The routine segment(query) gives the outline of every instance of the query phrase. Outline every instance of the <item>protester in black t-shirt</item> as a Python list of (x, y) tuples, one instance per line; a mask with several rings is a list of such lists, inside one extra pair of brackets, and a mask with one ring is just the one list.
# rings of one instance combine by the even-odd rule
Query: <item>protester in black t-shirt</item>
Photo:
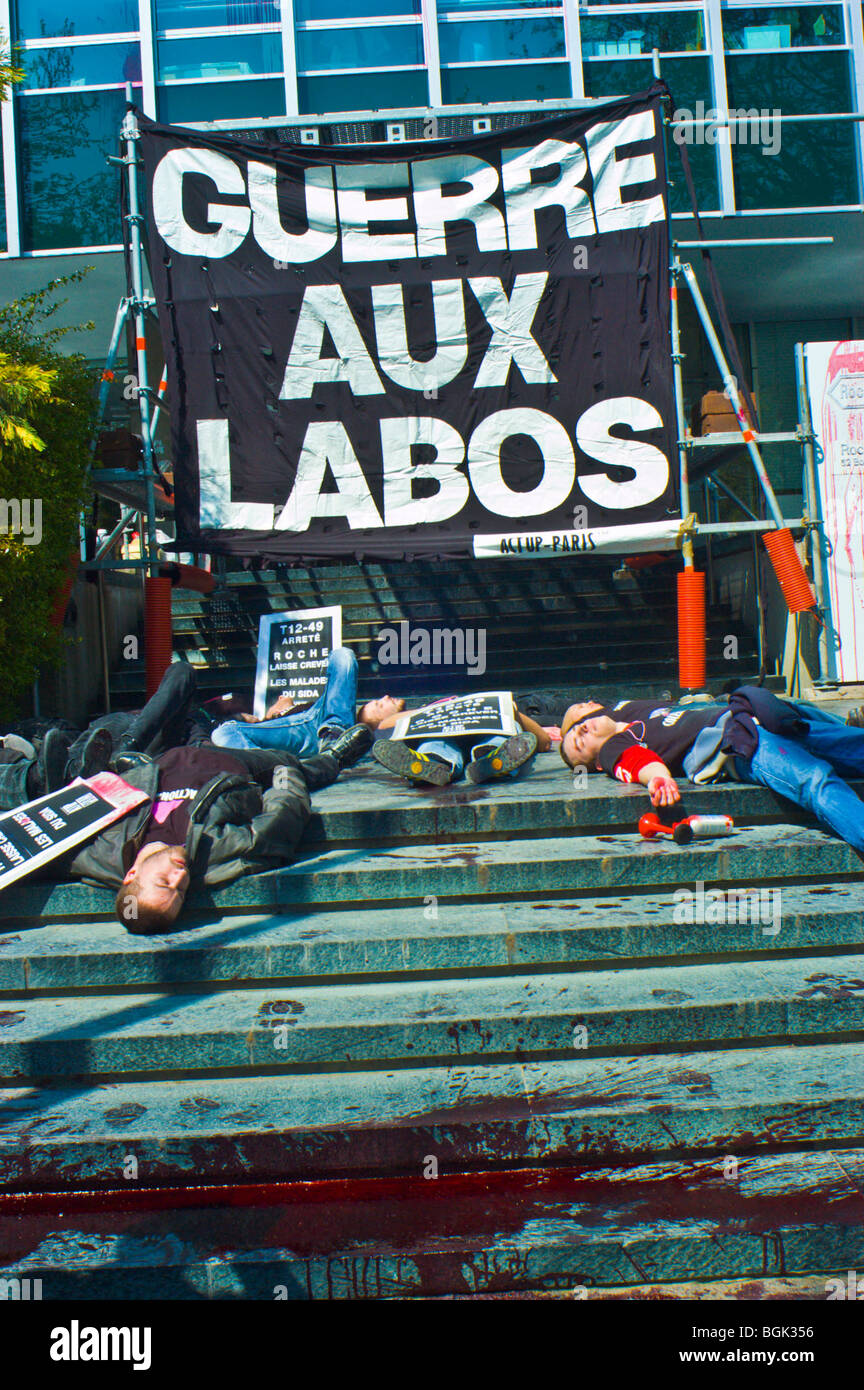
[(119, 889), (116, 900), (117, 919), (133, 933), (168, 931), (182, 909), (190, 881), (218, 887), (242, 875), (274, 869), (290, 861), (311, 813), (309, 793), (332, 783), (342, 769), (352, 765), (367, 749), (372, 737), (363, 725), (343, 733), (324, 753), (302, 761), (289, 752), (270, 750), (224, 750), (207, 745), (171, 749), (153, 761), (147, 757), (123, 773), (125, 781), (148, 794), (146, 803), (108, 827), (75, 854), (67, 865), (68, 874)]

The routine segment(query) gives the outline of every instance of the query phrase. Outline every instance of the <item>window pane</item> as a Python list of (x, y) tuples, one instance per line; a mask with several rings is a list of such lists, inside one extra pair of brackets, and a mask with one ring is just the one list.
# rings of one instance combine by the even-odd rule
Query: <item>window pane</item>
[(697, 51), (705, 48), (704, 16), (700, 11), (670, 15), (650, 15), (583, 17), (581, 21), (582, 52), (585, 57), (595, 56), (618, 57), (651, 52), (655, 46), (662, 52), (677, 51)]
[(780, 55), (729, 55), (726, 60), (727, 84), (730, 105), (738, 108), (779, 109), (785, 114), (801, 114), (852, 111), (848, 53), (839, 51), (821, 53), (787, 53)]
[(422, 27), (418, 24), (391, 26), (377, 26), (364, 29), (299, 31), (297, 35), (297, 63), (299, 72), (332, 69), (373, 68), (424, 63)]
[(300, 109), (303, 113), (322, 113), (344, 111), (379, 110), (428, 105), (428, 87), (426, 71), (404, 71), (381, 74), (361, 74), (326, 77), (300, 78), (298, 82)]
[(75, 0), (74, 6), (67, 0), (18, 0), (14, 7), (16, 36), (20, 38), (54, 37), (121, 32), (137, 32), (139, 25), (137, 0), (83, 0)]
[[(583, 63), (585, 95), (593, 97), (623, 95), (644, 91), (652, 84), (653, 76), (651, 59), (641, 58), (614, 61), (593, 60)], [(701, 98), (709, 107), (713, 101), (709, 59), (702, 57), (663, 59), (662, 73), (670, 88), (676, 107), (688, 107), (692, 110), (695, 102)]]
[(173, 84), (157, 87), (157, 100), (159, 119), (165, 122), (182, 124), (192, 122), (277, 116), (284, 115), (286, 110), (284, 82), (281, 78), (252, 81), (205, 83), (191, 85)]
[(155, 0), (155, 23), (158, 30), (279, 23), (280, 19), (279, 0)]
[(119, 153), (119, 129), (125, 110), (125, 94), (119, 91), (22, 97), (17, 104), (20, 139), (20, 171), (22, 214), (22, 240), (24, 249), (45, 249), (69, 246), (116, 243), (121, 241), (119, 167), (106, 164), (106, 156)]
[(566, 54), (563, 19), (551, 18), (516, 18), (494, 22), (444, 23), (440, 25), (439, 34), (440, 57), (442, 63), (562, 57)]
[(256, 74), (280, 73), (283, 67), (281, 35), (271, 33), (157, 41), (158, 77), (162, 80), (175, 80)]
[(295, 0), (294, 15), (297, 22), (312, 20), (343, 19), (416, 15), (421, 14), (421, 0)]
[[(695, 142), (688, 144), (687, 151), (695, 185), (697, 204), (700, 212), (716, 211), (720, 209), (720, 197), (715, 146)], [(670, 212), (691, 211), (691, 205), (684, 173), (680, 148), (670, 134), (667, 139), (666, 150)]]
[(726, 49), (773, 50), (782, 48), (844, 43), (844, 28), (841, 8), (812, 6), (798, 9), (776, 8), (740, 9), (725, 9), (721, 12)]
[(737, 207), (742, 209), (833, 206), (857, 203), (854, 136), (851, 124), (814, 124), (783, 126), (781, 149), (772, 155), (766, 151), (772, 147), (754, 144), (732, 147)]
[(492, 9), (528, 9), (542, 6), (546, 8), (550, 7), (550, 0), (438, 0), (438, 14), (461, 14)]
[(569, 64), (550, 64), (536, 65), (515, 63), (508, 66), (492, 68), (442, 69), (442, 102), (454, 105), (477, 101), (500, 102), (515, 100), (540, 100), (572, 96)]
[(141, 64), (138, 42), (127, 44), (104, 44), (30, 50), (24, 50), (20, 60), (28, 75), (20, 90), (90, 85), (109, 83), (124, 84), (128, 81), (139, 85), (141, 81)]

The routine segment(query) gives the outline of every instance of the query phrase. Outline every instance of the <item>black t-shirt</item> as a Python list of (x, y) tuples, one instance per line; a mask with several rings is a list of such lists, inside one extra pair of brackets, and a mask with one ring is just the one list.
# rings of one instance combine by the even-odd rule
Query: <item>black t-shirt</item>
[(672, 704), (658, 705), (656, 700), (622, 701), (595, 714), (606, 714), (618, 722), (627, 722), (631, 727), (610, 737), (600, 750), (596, 761), (603, 770), (614, 777), (616, 766), (623, 755), (634, 746), (641, 746), (656, 754), (674, 776), (683, 773), (683, 759), (702, 730), (715, 724), (728, 709), (728, 705), (717, 703), (679, 706)]
[(215, 776), (225, 774), (248, 775), (245, 765), (228, 751), (211, 747), (179, 747), (168, 750), (156, 760), (160, 770), (159, 791), (141, 844), (160, 842), (170, 845), (185, 845), (189, 825), (189, 808), (200, 790)]

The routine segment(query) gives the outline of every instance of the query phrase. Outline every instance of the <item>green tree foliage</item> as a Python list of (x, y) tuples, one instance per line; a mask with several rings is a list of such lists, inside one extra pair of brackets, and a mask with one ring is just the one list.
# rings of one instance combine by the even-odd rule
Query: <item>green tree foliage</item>
[[(58, 289), (83, 278), (84, 271), (54, 280), (42, 289), (0, 309), (0, 517), (0, 713), (12, 714), (41, 668), (63, 656), (63, 641), (51, 618), (77, 543), (77, 518), (83, 502), (95, 406), (94, 374), (81, 355), (63, 355), (57, 344), (67, 329), (52, 327), (50, 320), (64, 301), (55, 299)], [(41, 508), (41, 537), (34, 544), (35, 526)], [(14, 526), (17, 515), (28, 515), (30, 524)]]

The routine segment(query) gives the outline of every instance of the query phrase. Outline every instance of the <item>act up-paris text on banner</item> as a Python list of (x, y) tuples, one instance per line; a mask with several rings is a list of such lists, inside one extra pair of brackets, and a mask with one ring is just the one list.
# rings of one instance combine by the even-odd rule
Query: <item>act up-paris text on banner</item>
[(530, 536), (576, 536), (571, 544), (542, 546), (544, 554), (573, 556), (594, 549), (593, 527), (607, 539), (611, 528), (657, 525), (658, 546), (673, 544), (676, 497), (671, 461), (676, 458), (669, 332), (669, 233), (660, 95), (654, 91), (505, 131), (457, 140), (360, 147), (284, 145), (160, 126), (139, 115), (147, 197), (151, 267), (168, 370), (179, 548), (257, 557), (531, 554)]

